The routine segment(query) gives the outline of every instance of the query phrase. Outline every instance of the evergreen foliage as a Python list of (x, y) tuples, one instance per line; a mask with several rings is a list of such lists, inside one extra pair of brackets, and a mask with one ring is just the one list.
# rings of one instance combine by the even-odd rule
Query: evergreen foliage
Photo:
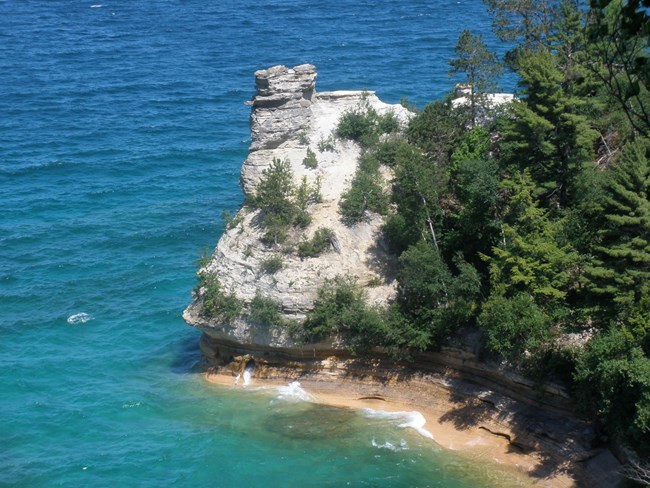
[(394, 172), (392, 199), (397, 212), (389, 217), (386, 226), (387, 235), (392, 247), (398, 254), (405, 250), (408, 246), (414, 244), (423, 238), (430, 241), (439, 250), (443, 210), (441, 204), (441, 196), (446, 190), (446, 177), (441, 167), (429, 163), (418, 148), (411, 145), (400, 147), (397, 156)]
[(349, 276), (340, 276), (328, 281), (319, 289), (313, 310), (309, 313), (303, 325), (305, 332), (311, 341), (335, 337), (344, 338), (347, 346), (354, 352), (362, 352), (376, 346), (385, 345), (386, 337), (390, 335), (384, 314), (380, 310), (367, 306), (364, 292), (357, 284), (355, 279)]
[(258, 289), (250, 303), (248, 315), (250, 320), (257, 324), (263, 325), (270, 328), (284, 326), (285, 322), (280, 314), (280, 304), (276, 301), (268, 297), (262, 295)]
[(490, 156), (490, 143), (488, 131), (482, 127), (475, 127), (464, 134), (451, 157), (450, 172), (450, 186), (456, 201), (456, 208), (448, 216), (447, 248), (454, 252), (462, 252), (475, 266), (484, 267), (480, 260), (475, 259), (482, 254), (489, 254), (491, 249), (502, 239), (502, 229), (499, 202), (499, 186), (500, 181), (497, 161)]
[(380, 115), (370, 104), (365, 97), (358, 106), (344, 113), (341, 118), (335, 130), (336, 137), (357, 142), (363, 148), (371, 147), (377, 144), (381, 135), (395, 133), (400, 130), (400, 125), (398, 120), (394, 113), (390, 112)]
[(335, 238), (334, 232), (328, 228), (318, 228), (315, 232), (311, 240), (306, 240), (298, 244), (298, 254), (301, 258), (310, 257), (314, 257), (319, 255), (331, 248), (332, 243)]
[(435, 101), (427, 105), (424, 110), (411, 120), (406, 132), (407, 140), (421, 151), (424, 158), (438, 165), (443, 166), (447, 164), (450, 156), (463, 133), (463, 129), (468, 123), (465, 112), (453, 110), (450, 98), (445, 100)]
[(231, 322), (240, 315), (243, 309), (243, 302), (235, 296), (234, 291), (226, 292), (223, 289), (221, 284), (215, 274), (204, 271), (199, 273), (199, 290), (202, 290), (202, 298), (203, 302), (201, 310), (201, 315), (206, 318), (215, 319), (223, 323), (227, 323)]
[(427, 347), (435, 346), (454, 329), (469, 322), (474, 314), (480, 293), (480, 277), (474, 268), (459, 257), (455, 262), (459, 274), (454, 275), (433, 246), (422, 239), (416, 244), (409, 247), (400, 257), (401, 269), (398, 281), (397, 301), (404, 316), (411, 321), (416, 330), (420, 331)]
[(559, 69), (557, 57), (547, 50), (541, 49), (520, 59), (521, 85), (525, 99), (513, 104), (513, 115), (503, 119), (503, 140), (500, 145), (503, 161), (509, 169), (529, 169), (538, 187), (537, 196), (543, 198), (549, 206), (566, 207), (575, 196), (576, 180), (591, 159), (596, 133), (589, 125), (586, 117), (579, 112), (585, 102), (568, 91), (569, 84), (564, 73)]
[(281, 256), (277, 255), (265, 259), (260, 262), (260, 268), (263, 273), (270, 274), (274, 274), (278, 272), (283, 266), (283, 260)]
[(609, 93), (624, 112), (634, 130), (641, 134), (647, 134), (650, 129), (650, 46), (650, 17), (648, 0), (593, 0), (591, 12), (593, 21), (589, 28), (590, 42), (589, 47), (593, 55), (593, 62), (588, 66), (597, 77), (607, 88)]
[(262, 177), (256, 189), (256, 194), (252, 201), (253, 205), (261, 210), (261, 215), (266, 232), (265, 237), (267, 241), (279, 243), (285, 240), (287, 230), (291, 225), (296, 214), (296, 206), (293, 200), (295, 189), (293, 181), (293, 174), (289, 161), (274, 158), (270, 166), (262, 172)]
[(640, 454), (646, 458), (650, 455), (650, 364), (649, 349), (641, 347), (638, 342), (632, 341), (620, 330), (612, 329), (590, 341), (588, 350), (579, 360), (575, 377), (577, 388), (577, 398), (582, 408), (590, 413), (594, 412), (608, 431), (638, 450)]
[(541, 44), (545, 44), (546, 40), (549, 36), (553, 23), (551, 22), (553, 1), (545, 0), (484, 0), (493, 19), (493, 28), (496, 35), (502, 40), (510, 42), (516, 42), (526, 50), (530, 50)]
[(552, 322), (548, 316), (537, 304), (533, 296), (524, 292), (519, 292), (509, 297), (498, 294), (492, 295), (483, 305), (482, 311), (479, 317), (479, 324), (487, 333), (487, 348), (499, 354), (515, 365), (526, 368), (540, 360), (540, 352), (548, 342)]
[(587, 270), (587, 278), (590, 291), (600, 296), (600, 309), (623, 312), (638, 303), (650, 293), (650, 141), (641, 139), (626, 145), (621, 160), (613, 167), (605, 181), (599, 209), (604, 224), (598, 233), (600, 238), (592, 265)]
[(570, 244), (562, 242), (563, 221), (551, 219), (548, 211), (539, 207), (533, 197), (534, 185), (527, 171), (517, 175), (511, 180), (504, 180), (502, 186), (509, 195), (503, 231), (503, 244), (493, 247), (491, 256), (484, 256), (489, 265), (490, 279), (494, 290), (500, 294), (512, 295), (518, 292), (528, 292), (541, 303), (551, 300), (563, 300), (573, 282), (572, 272), (578, 261), (577, 253), (572, 249)]
[(475, 36), (468, 30), (464, 30), (461, 34), (455, 47), (456, 58), (450, 60), (450, 74), (464, 73), (469, 91), (471, 124), (475, 125), (480, 114), (487, 110), (485, 94), (491, 91), (494, 92), (497, 86), (496, 79), (500, 74), (501, 66), (495, 54), (489, 51), (481, 36)]
[(303, 164), (306, 168), (313, 169), (317, 168), (318, 166), (318, 161), (316, 157), (316, 154), (309, 148), (307, 148), (307, 152), (306, 156), (303, 160)]
[(340, 210), (343, 220), (348, 225), (354, 225), (364, 220), (367, 216), (367, 212), (371, 211), (380, 214), (385, 214), (388, 208), (389, 198), (384, 188), (384, 181), (380, 171), (380, 166), (378, 160), (370, 153), (366, 152), (361, 157), (350, 187), (341, 197)]
[(265, 231), (264, 240), (270, 244), (278, 244), (284, 242), (289, 228), (294, 225), (305, 228), (311, 221), (311, 217), (307, 211), (308, 204), (320, 201), (320, 184), (317, 179), (315, 188), (308, 184), (306, 177), (301, 180), (301, 184), (297, 187), (294, 182), (293, 172), (289, 161), (274, 158), (269, 168), (263, 170), (261, 179), (256, 188), (256, 195), (249, 200), (251, 205), (260, 209), (260, 218)]
[[(404, 359), (413, 351), (435, 349), (447, 339), (474, 327), (482, 332), (487, 351), (535, 379), (554, 378), (568, 382), (585, 414), (599, 420), (607, 432), (635, 449), (642, 460), (650, 454), (650, 153), (648, 110), (648, 25), (647, 0), (593, 0), (590, 9), (578, 0), (541, 1), (523, 0), (486, 0), (494, 20), (497, 35), (516, 44), (506, 60), (520, 77), (520, 99), (491, 126), (480, 126), (475, 112), (454, 108), (449, 98), (429, 104), (413, 117), (402, 135), (395, 116), (381, 116), (366, 102), (343, 115), (335, 133), (340, 138), (358, 141), (363, 151), (349, 190), (343, 196), (339, 210), (345, 223), (356, 224), (373, 212), (386, 215), (383, 230), (391, 251), (398, 257), (396, 300), (383, 310), (368, 305), (362, 289), (348, 276), (326, 282), (302, 327), (303, 336), (311, 341), (336, 338), (358, 353), (378, 347)], [(307, 210), (318, 194), (305, 180), (295, 186), (288, 162), (276, 161), (265, 171), (254, 201), (269, 242), (281, 242), (291, 226), (306, 226), (311, 221)], [(459, 40), (451, 71), (464, 73), (479, 94), (491, 88), (492, 58), (480, 40), (465, 30)], [(228, 321), (241, 313), (241, 303), (208, 278), (203, 284), (206, 313)], [(322, 228), (298, 245), (298, 255), (305, 258), (327, 251), (333, 244), (332, 231)], [(248, 310), (253, 320), (273, 326), (278, 324), (279, 305), (257, 296)], [(577, 332), (587, 342), (572, 341), (569, 332)]]

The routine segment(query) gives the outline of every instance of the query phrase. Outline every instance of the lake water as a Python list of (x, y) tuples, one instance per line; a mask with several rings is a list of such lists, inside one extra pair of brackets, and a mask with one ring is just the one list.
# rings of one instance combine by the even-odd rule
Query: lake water
[(319, 71), (317, 90), (372, 89), (387, 103), (406, 97), (420, 107), (450, 89), (447, 60), (463, 27), (482, 33), (490, 46), (500, 49), (489, 32), (489, 20), (480, 1), (404, 1), (226, 0), (74, 1), (0, 0), (0, 401), (0, 485), (27, 487), (64, 486), (186, 486), (253, 487), (275, 486), (470, 487), (503, 486), (491, 470), (440, 451), (434, 443), (394, 419), (314, 405), (281, 391), (234, 391), (207, 384), (197, 370), (199, 333), (185, 325), (180, 314), (191, 298), (196, 260), (204, 247), (214, 247), (222, 231), (221, 210), (235, 211), (243, 200), (237, 178), (249, 144), (248, 101), (254, 93), (253, 71), (276, 64), (314, 63)]

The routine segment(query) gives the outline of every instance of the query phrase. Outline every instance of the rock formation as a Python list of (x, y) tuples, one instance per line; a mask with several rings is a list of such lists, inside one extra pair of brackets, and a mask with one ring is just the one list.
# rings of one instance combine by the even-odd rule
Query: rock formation
[[(350, 274), (361, 284), (382, 282), (368, 289), (369, 300), (375, 304), (385, 304), (393, 296), (395, 284), (389, 273), (394, 258), (385, 252), (379, 231), (384, 219), (377, 215), (370, 215), (367, 221), (350, 227), (342, 222), (338, 210), (340, 195), (346, 190), (355, 171), (360, 150), (355, 143), (335, 139), (332, 135), (342, 114), (359, 106), (361, 102), (371, 105), (380, 115), (390, 111), (405, 124), (410, 114), (402, 105), (389, 105), (380, 101), (373, 92), (345, 91), (315, 93), (316, 69), (311, 65), (302, 65), (289, 69), (282, 65), (255, 72), (257, 93), (252, 102), (251, 125), (252, 139), (249, 155), (243, 165), (241, 179), (244, 192), (253, 196), (263, 172), (275, 158), (290, 161), (296, 184), (305, 177), (310, 184), (320, 183), (321, 202), (310, 205), (311, 224), (304, 229), (292, 229), (289, 246), (310, 238), (318, 228), (326, 227), (334, 232), (336, 248), (314, 258), (299, 258), (295, 252), (286, 252), (287, 246), (270, 246), (262, 242), (263, 231), (257, 223), (259, 211), (243, 206), (233, 221), (238, 223), (225, 231), (218, 244), (212, 260), (204, 270), (215, 275), (225, 290), (231, 290), (246, 304), (258, 294), (279, 302), (283, 318), (301, 320), (312, 307), (318, 287), (327, 279)], [(211, 337), (259, 346), (295, 346), (286, 329), (271, 329), (250, 323), (244, 316), (227, 323), (219, 323), (201, 316), (202, 298), (200, 292), (183, 316), (188, 323), (201, 329)], [(281, 257), (283, 264), (280, 270), (272, 274), (262, 272), (262, 263), (272, 257)], [(318, 161), (317, 168), (308, 168), (302, 163), (309, 149), (314, 152)]]

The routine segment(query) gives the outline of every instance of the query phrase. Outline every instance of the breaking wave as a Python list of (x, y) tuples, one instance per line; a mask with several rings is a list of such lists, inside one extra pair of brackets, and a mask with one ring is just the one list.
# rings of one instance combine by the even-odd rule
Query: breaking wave
[(412, 428), (426, 438), (433, 439), (433, 435), (427, 430), (424, 427), (426, 420), (421, 413), (416, 411), (408, 412), (390, 412), (365, 408), (361, 412), (368, 418), (384, 420), (394, 423), (399, 427), (404, 428)]
[(72, 325), (77, 324), (82, 324), (94, 319), (95, 318), (91, 315), (83, 312), (81, 312), (69, 316), (67, 319), (67, 323)]

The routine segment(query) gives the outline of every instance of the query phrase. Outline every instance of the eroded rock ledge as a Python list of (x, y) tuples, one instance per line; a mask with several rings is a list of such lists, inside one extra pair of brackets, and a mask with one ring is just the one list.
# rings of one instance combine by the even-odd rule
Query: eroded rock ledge
[[(237, 224), (226, 230), (205, 270), (216, 275), (224, 289), (233, 291), (238, 299), (248, 304), (258, 293), (279, 303), (283, 318), (301, 320), (312, 309), (317, 289), (327, 279), (346, 274), (354, 275), (361, 285), (374, 284), (366, 289), (370, 302), (377, 305), (387, 304), (394, 296), (396, 284), (392, 272), (395, 262), (382, 243), (380, 230), (383, 220), (378, 214), (352, 227), (342, 224), (337, 203), (354, 175), (360, 150), (354, 143), (335, 140), (331, 136), (341, 115), (364, 101), (381, 114), (391, 111), (405, 123), (410, 115), (404, 107), (382, 103), (373, 92), (351, 91), (316, 93), (316, 68), (310, 64), (291, 68), (279, 66), (255, 72), (257, 94), (252, 101), (250, 152), (242, 167), (241, 178), (244, 193), (254, 195), (262, 173), (275, 158), (290, 161), (296, 182), (305, 177), (310, 183), (320, 180), (322, 200), (308, 208), (313, 220), (306, 229), (292, 231), (294, 241), (311, 237), (320, 226), (334, 230), (338, 247), (315, 258), (300, 258), (290, 253), (282, 255), (283, 268), (273, 275), (260, 272), (262, 262), (279, 252), (261, 241), (263, 231), (256, 222), (257, 211), (244, 208), (234, 217)], [(380, 351), (371, 359), (355, 358), (334, 342), (304, 345), (293, 340), (286, 329), (269, 327), (249, 322), (245, 315), (224, 324), (202, 315), (202, 296), (200, 291), (182, 315), (187, 323), (202, 330), (201, 348), (204, 367), (238, 375), (249, 365), (254, 377), (282, 379), (308, 378), (325, 383), (353, 380), (360, 394), (394, 394), (397, 384), (404, 386), (399, 394), (413, 396), (414, 402), (431, 402), (430, 389), (444, 388), (456, 395), (466, 416), (486, 431), (508, 439), (514, 449), (540, 452), (549, 459), (549, 464), (560, 469), (568, 463), (580, 467), (590, 486), (614, 486), (619, 477), (597, 469), (609, 452), (598, 448), (598, 437), (590, 425), (575, 418), (569, 396), (559, 387), (536, 385), (495, 365), (488, 365), (478, 360), (472, 344), (460, 344), (437, 353), (418, 354), (408, 366), (394, 363)], [(302, 164), (309, 148), (317, 155), (318, 167), (311, 169)]]

